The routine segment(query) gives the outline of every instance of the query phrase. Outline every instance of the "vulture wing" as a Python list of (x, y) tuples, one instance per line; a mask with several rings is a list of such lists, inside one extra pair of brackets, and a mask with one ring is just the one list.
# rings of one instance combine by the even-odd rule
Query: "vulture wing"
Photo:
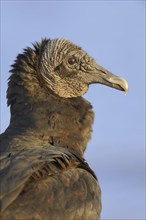
[(1, 206), (2, 212), (1, 219), (53, 219), (83, 219), (87, 218), (94, 219), (100, 215), (100, 211), (95, 208), (99, 207), (100, 199), (99, 197), (100, 193), (100, 188), (96, 179), (95, 175), (83, 158), (82, 158), (75, 153), (64, 148), (57, 148), (50, 145), (49, 149), (36, 147), (36, 150), (32, 149), (9, 152), (1, 157), (1, 169), (0, 173), (1, 189)]

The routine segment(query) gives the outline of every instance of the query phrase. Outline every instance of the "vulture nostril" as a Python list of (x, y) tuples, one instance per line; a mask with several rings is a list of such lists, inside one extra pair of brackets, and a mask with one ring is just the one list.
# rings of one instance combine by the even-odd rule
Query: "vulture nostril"
[(104, 71), (100, 69), (96, 68), (96, 70), (105, 75), (106, 75), (108, 74)]

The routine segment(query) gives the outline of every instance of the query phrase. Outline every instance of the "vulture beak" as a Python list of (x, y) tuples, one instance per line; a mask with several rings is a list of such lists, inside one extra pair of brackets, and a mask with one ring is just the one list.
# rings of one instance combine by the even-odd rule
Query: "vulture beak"
[(93, 75), (91, 73), (92, 77), (93, 81), (94, 79), (94, 83), (98, 83), (103, 84), (110, 87), (120, 90), (125, 92), (126, 95), (128, 92), (128, 85), (127, 81), (123, 78), (117, 76), (113, 74), (99, 65), (97, 64), (96, 64)]

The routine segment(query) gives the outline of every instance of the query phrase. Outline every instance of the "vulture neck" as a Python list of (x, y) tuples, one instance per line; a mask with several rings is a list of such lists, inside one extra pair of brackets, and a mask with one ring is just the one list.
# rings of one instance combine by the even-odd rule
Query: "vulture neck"
[[(87, 143), (91, 137), (92, 125), (94, 117), (94, 114), (92, 110), (92, 106), (85, 99), (81, 97), (68, 99), (58, 97), (50, 91), (45, 88), (34, 82), (35, 87), (30, 89), (30, 85), (27, 89), (24, 83), (15, 84), (12, 88), (14, 89), (9, 88), (9, 100), (11, 107), (11, 119), (10, 124), (7, 130), (14, 137), (14, 141), (20, 139), (19, 143), (25, 147), (31, 143), (31, 147), (42, 146), (50, 146), (50, 144), (54, 146), (61, 147), (69, 148), (74, 150), (83, 155), (86, 148)], [(10, 101), (10, 97), (12, 97), (12, 101)]]

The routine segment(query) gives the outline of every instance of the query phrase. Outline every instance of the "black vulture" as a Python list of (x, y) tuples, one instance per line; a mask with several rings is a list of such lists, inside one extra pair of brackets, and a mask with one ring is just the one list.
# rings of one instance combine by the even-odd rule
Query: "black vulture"
[(26, 48), (23, 53), (18, 55), (12, 67), (8, 85), (7, 95), (8, 103), (10, 106), (11, 115), (10, 124), (0, 138), (0, 202), (1, 212), (0, 216), (2, 220), (27, 220), (31, 219), (42, 220), (95, 220), (100, 219), (101, 209), (101, 190), (96, 176), (84, 158), (84, 153), (88, 142), (91, 137), (94, 115), (91, 104), (81, 96), (87, 92), (89, 84), (98, 83), (103, 84), (128, 93), (128, 84), (124, 79), (114, 75), (96, 63), (94, 59), (78, 46), (65, 39), (49, 39), (45, 38), (39, 43), (34, 43), (32, 48)]

